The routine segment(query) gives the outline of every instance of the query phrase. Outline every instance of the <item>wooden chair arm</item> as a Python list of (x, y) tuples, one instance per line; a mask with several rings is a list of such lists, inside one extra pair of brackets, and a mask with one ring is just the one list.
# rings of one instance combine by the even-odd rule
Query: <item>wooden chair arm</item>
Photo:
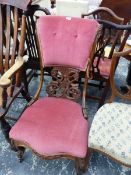
[(123, 20), (124, 22), (124, 18), (122, 18), (118, 16), (110, 9), (106, 7), (98, 7), (97, 9), (93, 11), (86, 14), (83, 13), (81, 16), (81, 18), (83, 18), (89, 16), (93, 14), (96, 14), (100, 12), (105, 12), (109, 14), (116, 19), (116, 20), (121, 21)]
[(124, 18), (122, 18), (118, 16), (110, 9), (106, 7), (100, 7), (95, 10), (86, 14), (82, 14), (81, 17), (82, 18), (88, 17), (89, 19), (92, 15), (92, 17), (97, 20), (99, 19), (100, 21), (100, 19), (103, 20), (101, 19), (111, 21), (113, 22), (113, 21), (118, 24), (123, 24), (124, 22)]
[(113, 53), (113, 57), (122, 57), (120, 56), (124, 57), (130, 55), (131, 55), (131, 49), (130, 49), (123, 51), (119, 52), (115, 52)]
[(0, 87), (4, 87), (2, 88), (7, 87), (11, 84), (11, 80), (10, 79), (14, 74), (15, 73), (22, 68), (23, 65), (25, 61), (23, 58), (24, 57), (17, 57), (16, 60), (15, 64), (7, 71), (4, 73), (0, 79)]

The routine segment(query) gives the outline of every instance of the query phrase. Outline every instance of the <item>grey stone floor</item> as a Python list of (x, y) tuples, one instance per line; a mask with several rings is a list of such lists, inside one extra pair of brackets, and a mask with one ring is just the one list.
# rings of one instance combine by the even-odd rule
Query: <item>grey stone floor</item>
[[(70, 160), (63, 159), (53, 160), (43, 160), (40, 158), (34, 155), (28, 150), (25, 153), (24, 157), (24, 161), (21, 163), (18, 162), (16, 155), (16, 153), (11, 150), (10, 149), (8, 144), (5, 140), (0, 130), (0, 175), (75, 175), (76, 173), (74, 167), (74, 162)], [(88, 169), (84, 175), (131, 175), (131, 169), (127, 168), (116, 163), (101, 154), (94, 152), (92, 155), (90, 160)], [(116, 78), (117, 84), (121, 84), (124, 85), (125, 83), (125, 79), (128, 68), (128, 64), (122, 60), (116, 74)], [(12, 115), (18, 117), (19, 113), (23, 107), (26, 103), (23, 99), (18, 99), (12, 106), (11, 110), (8, 112)], [(94, 115), (97, 109), (97, 104), (96, 102), (89, 99), (87, 102), (89, 121), (90, 125), (91, 123)], [(38, 85), (38, 78), (34, 78), (32, 82), (31, 81), (31, 86), (30, 90), (33, 95), (35, 93), (36, 85)], [(90, 89), (90, 93), (96, 93), (96, 88), (95, 90), (91, 88)], [(41, 94), (42, 97), (45, 90), (44, 91), (44, 87)], [(45, 79), (45, 84), (47, 80), (48, 79)]]

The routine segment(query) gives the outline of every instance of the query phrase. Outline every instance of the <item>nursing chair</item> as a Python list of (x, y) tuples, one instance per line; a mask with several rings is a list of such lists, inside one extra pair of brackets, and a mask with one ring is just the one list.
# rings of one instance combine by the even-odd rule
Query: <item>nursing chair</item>
[[(113, 53), (117, 47), (117, 50), (122, 49), (125, 43), (122, 43), (121, 45), (121, 37), (124, 31), (122, 28), (116, 26), (115, 24), (123, 25), (124, 19), (119, 17), (111, 10), (105, 7), (99, 7), (99, 8), (87, 14), (82, 14), (82, 18), (93, 18), (97, 20), (102, 26), (102, 30), (98, 43), (96, 47), (96, 51), (94, 55), (94, 61), (93, 66), (94, 72), (92, 76), (92, 80), (94, 80), (89, 83), (89, 85), (96, 87), (103, 90), (100, 96), (98, 96), (95, 94), (91, 95), (89, 94), (87, 98), (92, 98), (99, 101), (99, 103), (98, 108), (103, 105), (104, 102), (110, 89), (110, 85), (109, 81), (111, 64), (112, 57)], [(103, 22), (106, 21), (113, 23), (110, 25), (111, 24), (105, 25), (107, 24)]]
[[(110, 81), (112, 92), (109, 102), (111, 102), (102, 106), (97, 112), (94, 117), (94, 119), (91, 126), (89, 134), (89, 140), (88, 144), (89, 148), (93, 151), (94, 150), (104, 154), (115, 160), (120, 163), (128, 167), (131, 167), (131, 87), (129, 90), (126, 94), (123, 95), (118, 88), (118, 84), (117, 86), (114, 79), (115, 72), (115, 69), (120, 57), (123, 57), (130, 60), (131, 62), (131, 57), (129, 57), (129, 54), (131, 54), (131, 49), (123, 51), (114, 53), (111, 66)], [(121, 102), (113, 102), (113, 101), (115, 97), (118, 97), (122, 99)], [(121, 68), (120, 66), (119, 69)]]
[[(41, 62), (41, 79), (37, 93), (28, 105), (20, 118), (12, 128), (9, 135), (13, 145), (18, 149), (18, 156), (21, 162), (23, 158), (24, 149), (28, 148), (41, 157), (49, 159), (58, 158), (62, 157), (72, 159), (75, 161), (77, 172), (78, 175), (81, 170), (85, 172), (88, 156), (88, 149), (87, 145), (88, 135), (88, 125), (85, 102), (87, 80), (88, 76), (88, 69), (89, 61), (93, 54), (94, 47), (96, 40), (97, 33), (99, 29), (99, 24), (94, 20), (88, 20), (77, 18), (54, 16), (45, 16), (39, 18), (37, 22), (37, 31)], [(38, 99), (43, 83), (43, 67), (51, 67), (52, 69), (51, 74), (52, 78), (46, 88), (48, 96)], [(85, 80), (84, 87), (81, 94), (78, 84), (79, 74), (80, 71), (85, 71)], [(79, 101), (80, 104), (76, 103)], [(82, 96), (82, 101), (80, 100)]]
[[(1, 128), (4, 135), (8, 142), (10, 142), (9, 135), (9, 131), (11, 127), (7, 121), (12, 120), (16, 121), (16, 117), (12, 117), (8, 115), (7, 114), (13, 102), (17, 97), (22, 95), (27, 101), (30, 101), (30, 97), (28, 91), (28, 85), (31, 78), (31, 76), (27, 74), (27, 70), (30, 69), (27, 59), (27, 57), (32, 58), (33, 58), (34, 50), (33, 46), (35, 45), (33, 42), (32, 46), (28, 41), (25, 45), (25, 41), (29, 40), (29, 36), (33, 33), (29, 32), (32, 31), (31, 24), (33, 23), (29, 23), (33, 17), (31, 13), (30, 14), (31, 9), (34, 9), (33, 12), (36, 10), (36, 6), (31, 7), (31, 1), (19, 0), (12, 1), (8, 0), (0, 0), (0, 78), (1, 76), (0, 83), (0, 118)], [(35, 40), (32, 36), (32, 40), (29, 41)], [(24, 62), (27, 64), (23, 66)], [(31, 51), (32, 55), (30, 53)], [(38, 5), (37, 8), (38, 10)], [(27, 13), (28, 10), (28, 15)]]

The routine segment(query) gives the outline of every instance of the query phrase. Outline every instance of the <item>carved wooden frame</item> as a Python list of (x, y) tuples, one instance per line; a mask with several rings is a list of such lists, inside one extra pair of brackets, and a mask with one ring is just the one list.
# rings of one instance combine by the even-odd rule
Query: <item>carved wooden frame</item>
[[(78, 100), (80, 98), (81, 94), (80, 89), (79, 91), (78, 86), (79, 72), (81, 71), (72, 68), (60, 67), (53, 67), (52, 72), (51, 70), (51, 75), (52, 79), (50, 83), (47, 87), (46, 90), (49, 96), (58, 97), (67, 98), (73, 100)], [(59, 94), (58, 91), (61, 91)]]
[[(83, 116), (86, 120), (87, 119), (86, 108), (86, 104), (85, 100), (86, 96), (88, 79), (90, 78), (90, 72), (89, 68), (91, 67), (91, 62), (89, 59), (85, 72), (85, 79), (82, 93), (82, 95), (78, 89), (78, 81), (80, 70), (76, 70), (78, 69), (72, 67), (58, 66), (54, 65), (56, 66), (50, 66), (53, 67), (52, 72), (51, 70), (52, 79), (46, 90), (49, 95), (49, 96), (53, 96), (57, 97), (66, 98), (72, 100), (79, 100), (80, 97), (82, 97), (82, 108)], [(78, 175), (81, 171), (85, 172), (88, 163), (89, 157), (89, 152), (87, 152), (87, 154), (85, 158), (76, 157), (72, 155), (67, 155), (63, 153), (60, 153), (60, 155), (49, 156), (47, 155), (40, 155), (34, 150), (33, 150), (29, 144), (16, 140), (12, 140), (12, 147), (13, 147), (18, 150), (18, 157), (20, 161), (20, 163), (23, 159), (24, 149), (27, 148), (31, 149), (33, 152), (43, 158), (50, 159), (62, 158), (65, 157), (75, 161), (76, 170)], [(45, 68), (43, 65), (42, 60), (42, 56), (40, 50), (40, 44), (38, 41), (38, 37), (37, 35), (38, 55), (39, 53), (40, 63), (40, 81), (38, 89), (36, 93), (32, 99), (29, 103), (27, 107), (33, 104), (39, 97), (42, 87), (44, 79), (43, 78), (44, 73), (43, 68)], [(97, 35), (94, 41), (92, 49), (90, 53), (90, 57), (92, 61), (92, 59), (94, 54), (93, 54), (95, 50), (95, 46), (97, 41)], [(59, 84), (62, 93), (60, 94), (57, 93), (58, 86)]]

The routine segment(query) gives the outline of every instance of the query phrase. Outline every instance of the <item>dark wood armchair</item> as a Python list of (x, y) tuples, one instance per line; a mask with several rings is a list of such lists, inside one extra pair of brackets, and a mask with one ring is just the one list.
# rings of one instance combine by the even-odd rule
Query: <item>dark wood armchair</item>
[(1, 80), (0, 89), (1, 111), (0, 118), (2, 131), (7, 139), (8, 141), (8, 131), (10, 130), (10, 126), (9, 125), (6, 121), (6, 116), (5, 116), (8, 111), (9, 108), (16, 97), (17, 97), (21, 92), (28, 101), (29, 99), (28, 95), (25, 90), (25, 86), (21, 78), (22, 69), (21, 68), (21, 72), (17, 73), (17, 70), (23, 66), (24, 61), (22, 58), (24, 55), (24, 48), (26, 32), (26, 18), (22, 11), (26, 10), (26, 9), (29, 2), (27, 1), (17, 2), (19, 1), (3, 1), (1, 0), (0, 3), (0, 74), (6, 77), (12, 79), (5, 82), (5, 81)]
[[(90, 97), (94, 99), (99, 100), (99, 107), (103, 104), (109, 91), (110, 87), (109, 79), (110, 77), (110, 71), (112, 58), (113, 52), (116, 50), (114, 49), (121, 50), (122, 50), (125, 44), (127, 37), (126, 35), (125, 39), (121, 43), (119, 42), (124, 31), (125, 30), (118, 25), (116, 24), (123, 24), (124, 20), (124, 19), (117, 16), (113, 11), (109, 9), (104, 7), (101, 7), (88, 14), (83, 14), (82, 16), (83, 18), (87, 17), (87, 18), (91, 17), (96, 19), (102, 26), (102, 29), (98, 39), (98, 42), (96, 47), (96, 51), (94, 55), (94, 59), (92, 65), (93, 65), (92, 68), (93, 71), (92, 76), (92, 80), (96, 80), (91, 82), (88, 84), (95, 87), (99, 87), (99, 89), (103, 89), (103, 91), (101, 95), (99, 97), (94, 94), (93, 96), (90, 96), (90, 94), (88, 95), (89, 99)], [(108, 24), (106, 22), (107, 20)], [(128, 36), (130, 35), (128, 34), (127, 34)], [(114, 23), (111, 22), (113, 21)]]
[[(27, 70), (33, 68), (27, 63), (31, 60), (37, 59), (39, 63), (39, 59), (38, 54), (34, 59), (34, 54), (36, 53), (37, 49), (35, 41), (35, 32), (33, 26), (34, 22), (34, 11), (41, 10), (45, 12), (45, 14), (49, 14), (48, 9), (42, 9), (37, 6), (31, 6), (30, 1), (23, 1), (15, 0), (17, 1), (0, 0), (0, 75), (2, 76), (0, 82), (0, 116), (1, 128), (6, 138), (10, 142), (8, 135), (10, 128), (11, 128), (7, 120), (16, 120), (15, 118), (7, 116), (6, 115), (10, 108), (14, 100), (21, 94), (28, 101), (30, 101), (30, 97), (28, 91), (28, 85), (31, 79), (33, 74), (27, 74)], [(30, 58), (27, 60), (23, 58)], [(6, 78), (7, 82), (3, 80)], [(19, 71), (18, 73), (18, 69), (22, 69)]]

